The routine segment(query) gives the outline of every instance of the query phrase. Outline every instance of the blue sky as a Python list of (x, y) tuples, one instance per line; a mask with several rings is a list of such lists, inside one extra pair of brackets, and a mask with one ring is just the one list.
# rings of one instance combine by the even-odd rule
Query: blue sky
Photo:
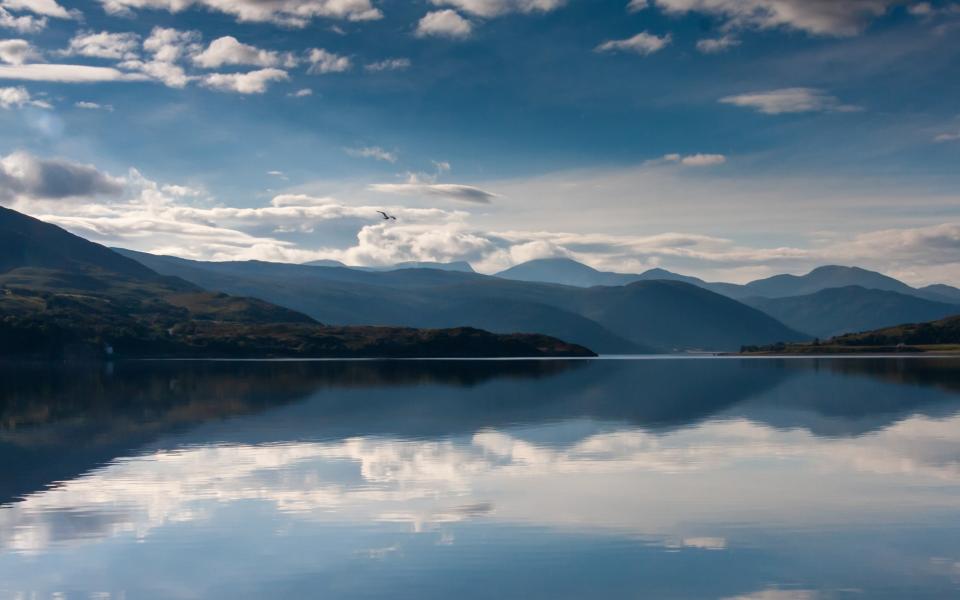
[[(716, 279), (742, 280), (782, 271), (800, 272), (821, 263), (855, 263), (889, 272), (914, 283), (960, 282), (960, 169), (959, 3), (882, 0), (436, 0), (198, 0), (116, 0), (72, 3), (49, 0), (0, 0), (0, 201), (105, 243), (206, 259), (251, 258), (298, 261), (332, 257), (349, 263), (386, 264), (403, 260), (469, 260), (488, 273), (529, 258), (566, 255), (605, 269), (630, 271), (659, 266)], [(376, 208), (396, 211), (397, 223), (378, 224)]]

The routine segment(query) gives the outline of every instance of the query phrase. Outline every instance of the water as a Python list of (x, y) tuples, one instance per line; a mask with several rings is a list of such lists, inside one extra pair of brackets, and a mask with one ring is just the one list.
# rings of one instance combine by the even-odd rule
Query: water
[(876, 359), (407, 362), (165, 362), (123, 363), (100, 369), (6, 365), (0, 372), (0, 598), (745, 598), (774, 600), (820, 598), (960, 598), (960, 359)]

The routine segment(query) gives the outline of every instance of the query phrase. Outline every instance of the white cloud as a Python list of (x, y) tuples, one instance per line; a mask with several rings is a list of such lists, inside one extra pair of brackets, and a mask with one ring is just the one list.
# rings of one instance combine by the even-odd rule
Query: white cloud
[(261, 94), (265, 92), (271, 82), (289, 80), (289, 75), (284, 70), (273, 68), (267, 68), (244, 73), (216, 73), (205, 76), (202, 81), (204, 86), (223, 91), (245, 94)]
[(79, 11), (69, 11), (60, 5), (54, 0), (3, 0), (2, 3), (3, 8), (17, 11), (25, 11), (46, 17), (62, 19), (72, 19), (81, 17)]
[(74, 103), (74, 107), (86, 110), (103, 110), (109, 112), (114, 112), (114, 107), (109, 104), (102, 104), (94, 102), (86, 101), (78, 101)]
[(74, 36), (70, 41), (67, 49), (63, 51), (64, 55), (70, 56), (74, 55), (121, 60), (137, 59), (140, 45), (140, 37), (134, 33), (112, 33), (103, 31), (98, 33), (92, 32), (81, 32)]
[(708, 54), (715, 54), (724, 52), (729, 49), (740, 45), (742, 43), (736, 38), (729, 35), (724, 35), (718, 38), (714, 38), (702, 39), (698, 41), (696, 47), (701, 53)]
[[(766, 29), (783, 27), (802, 31), (816, 35), (848, 36), (858, 34), (873, 19), (883, 16), (892, 7), (903, 2), (903, 0), (650, 0), (650, 4), (655, 5), (667, 13), (679, 14), (697, 12), (715, 16), (723, 19), (726, 28), (757, 28)], [(641, 0), (632, 0), (631, 7), (635, 10), (644, 8), (649, 3)]]
[(339, 73), (349, 71), (352, 67), (352, 61), (349, 57), (330, 52), (321, 48), (312, 48), (307, 55), (307, 59), (310, 64), (307, 72), (311, 74), (316, 74)]
[(642, 55), (648, 55), (660, 51), (671, 43), (672, 38), (669, 33), (661, 37), (647, 32), (641, 32), (629, 38), (621, 40), (610, 40), (603, 43), (596, 47), (596, 52), (630, 52)]
[(153, 27), (150, 35), (143, 43), (144, 50), (151, 54), (154, 61), (173, 63), (188, 55), (193, 55), (202, 51), (201, 36), (200, 32), (192, 30), (179, 30), (172, 28)]
[(862, 109), (857, 106), (844, 104), (837, 98), (821, 90), (813, 88), (785, 88), (775, 90), (743, 94), (722, 98), (720, 102), (742, 107), (752, 108), (762, 113), (772, 115), (791, 113), (818, 112), (854, 112)]
[(409, 68), (412, 64), (409, 58), (391, 58), (366, 64), (364, 67), (366, 71), (375, 72), (401, 70)]
[(367, 158), (374, 158), (374, 159), (391, 163), (395, 163), (398, 158), (396, 153), (384, 150), (384, 149), (378, 146), (371, 146), (373, 147), (349, 148), (345, 150), (347, 154), (354, 157)]
[(9, 201), (61, 200), (67, 198), (119, 194), (123, 189), (123, 181), (103, 173), (91, 165), (86, 165), (64, 160), (39, 158), (25, 152), (16, 152), (0, 158), (0, 200)]
[(123, 68), (141, 73), (141, 77), (155, 80), (160, 82), (169, 87), (178, 88), (183, 88), (191, 81), (196, 80), (195, 76), (187, 75), (184, 69), (179, 65), (169, 62), (153, 60), (149, 61), (135, 60), (128, 60), (117, 65)]
[(448, 6), (473, 15), (486, 18), (495, 17), (510, 13), (520, 13), (549, 12), (565, 5), (567, 0), (430, 0), (434, 6)]
[(15, 16), (0, 5), (0, 28), (11, 29), (21, 33), (35, 33), (45, 29), (48, 20), (44, 17), (36, 17), (28, 15)]
[(454, 184), (440, 184), (430, 180), (426, 181), (414, 174), (410, 174), (407, 181), (403, 183), (385, 184), (375, 184), (368, 186), (371, 191), (382, 193), (418, 196), (424, 198), (430, 197), (456, 200), (474, 203), (486, 204), (497, 198), (497, 194), (492, 193), (473, 186)]
[(177, 13), (190, 8), (202, 8), (231, 15), (241, 22), (267, 22), (289, 27), (304, 28), (315, 18), (343, 19), (353, 21), (368, 21), (382, 18), (382, 12), (373, 6), (370, 0), (170, 0), (99, 0), (109, 14), (131, 14), (134, 10), (145, 9), (165, 10), (172, 13)]
[(39, 58), (39, 54), (31, 45), (28, 41), (21, 39), (8, 39), (6, 40), (0, 40), (0, 61), (8, 64), (19, 65), (32, 60)]
[(225, 36), (215, 40), (202, 52), (191, 57), (195, 65), (206, 68), (218, 68), (224, 65), (248, 65), (264, 67), (275, 67), (279, 66), (290, 67), (296, 66), (297, 60), (292, 54), (262, 49), (239, 42), (234, 36)]
[(16, 87), (0, 87), (0, 109), (20, 108), (26, 106), (31, 106), (48, 109), (53, 107), (48, 102), (40, 100), (34, 99), (26, 88), (20, 86)]
[(664, 156), (663, 160), (669, 162), (673, 162), (692, 167), (706, 167), (724, 164), (727, 160), (725, 156), (721, 154), (698, 154), (691, 155), (669, 154)]
[(461, 16), (453, 10), (448, 9), (426, 13), (417, 24), (416, 33), (417, 37), (444, 37), (454, 39), (462, 39), (471, 36), (473, 27), (471, 22)]
[(304, 88), (297, 90), (286, 95), (292, 97), (299, 98), (308, 97), (313, 95), (312, 89), (308, 88)]
[(123, 72), (115, 68), (84, 65), (58, 64), (26, 64), (22, 65), (0, 65), (0, 79), (5, 79), (29, 81), (41, 81), (65, 83), (86, 83), (116, 81), (143, 81), (147, 79), (144, 75)]

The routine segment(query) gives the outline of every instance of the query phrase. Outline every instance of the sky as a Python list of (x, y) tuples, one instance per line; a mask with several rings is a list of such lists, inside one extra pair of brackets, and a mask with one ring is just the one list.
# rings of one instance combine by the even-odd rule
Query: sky
[[(914, 285), (960, 282), (960, 3), (895, 0), (266, 0), (0, 0), (0, 202), (100, 243), (196, 259), (298, 262), (326, 259), (361, 265), (464, 260), (488, 274), (534, 258), (566, 256), (601, 269), (634, 273), (658, 266), (711, 280), (742, 282), (780, 272), (802, 273), (822, 264), (858, 265), (892, 274)], [(397, 217), (384, 222), (378, 209)]]

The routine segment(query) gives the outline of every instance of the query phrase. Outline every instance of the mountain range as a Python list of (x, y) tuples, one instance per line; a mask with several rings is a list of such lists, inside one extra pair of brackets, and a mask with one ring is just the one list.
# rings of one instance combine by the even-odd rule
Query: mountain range
[(117, 250), (162, 274), (180, 277), (208, 289), (261, 298), (302, 312), (329, 324), (397, 325), (411, 327), (472, 326), (495, 332), (522, 331), (543, 333), (585, 346), (601, 353), (664, 352), (679, 350), (727, 350), (739, 348), (747, 340), (799, 340), (809, 337), (788, 327), (760, 311), (729, 298), (684, 282), (656, 280), (635, 282), (629, 285), (587, 288), (511, 280), (478, 274), (427, 269), (414, 269), (374, 272), (346, 268), (259, 262), (206, 262)]
[(71, 357), (94, 358), (110, 355), (122, 357), (294, 357), (391, 357), (452, 356), (477, 357), (530, 356), (590, 356), (590, 350), (542, 335), (497, 335), (471, 328), (428, 330), (376, 327), (329, 327), (298, 311), (265, 300), (211, 291), (178, 277), (162, 275), (139, 262), (51, 225), (5, 208), (0, 208), (0, 355), (23, 357)]

